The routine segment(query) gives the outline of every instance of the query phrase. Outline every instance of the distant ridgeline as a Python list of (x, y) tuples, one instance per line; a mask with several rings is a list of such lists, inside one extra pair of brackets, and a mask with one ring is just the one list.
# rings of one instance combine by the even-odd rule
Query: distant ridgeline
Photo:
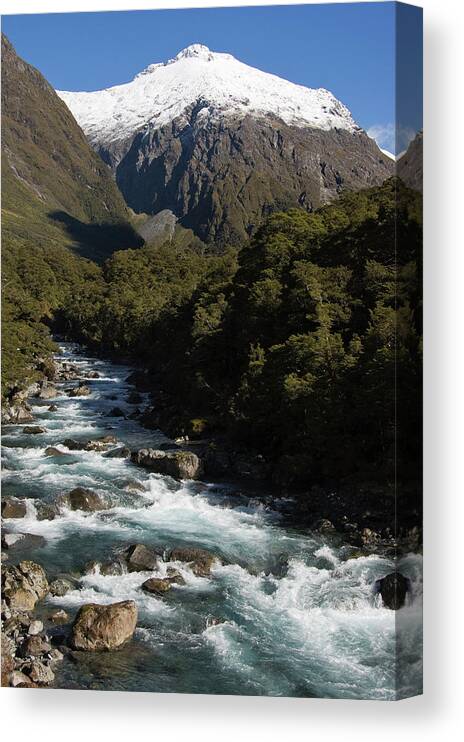
[(100, 271), (93, 261), (101, 262), (116, 249), (139, 246), (143, 242), (130, 223), (129, 212), (108, 168), (92, 150), (70, 112), (41, 74), (18, 57), (9, 41), (2, 34), (2, 243), (3, 359), (2, 392), (7, 392), (32, 376), (38, 358), (50, 352), (53, 346), (45, 323), (65, 299), (71, 287), (75, 291)]

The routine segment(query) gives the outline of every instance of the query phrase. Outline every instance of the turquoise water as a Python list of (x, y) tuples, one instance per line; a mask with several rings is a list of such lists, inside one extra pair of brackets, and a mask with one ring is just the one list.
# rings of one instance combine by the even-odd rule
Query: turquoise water
[[(125, 460), (107, 458), (96, 452), (77, 451), (66, 457), (45, 457), (45, 448), (53, 444), (65, 451), (64, 438), (89, 439), (111, 433), (131, 448), (156, 446), (166, 440), (161, 432), (145, 430), (135, 421), (107, 416), (112, 407), (119, 406), (129, 413), (136, 407), (125, 402), (131, 387), (125, 380), (131, 369), (85, 356), (77, 346), (62, 344), (60, 358), (100, 373), (100, 379), (86, 380), (92, 391), (90, 397), (68, 398), (63, 390), (74, 383), (61, 384), (62, 394), (53, 400), (59, 410), (49, 413), (50, 401), (32, 400), (34, 417), (47, 431), (39, 435), (23, 435), (23, 426), (5, 426), (3, 438), (3, 493), (29, 497), (27, 518), (4, 521), (8, 529), (43, 535), (46, 544), (32, 552), (11, 551), (11, 559), (29, 556), (43, 565), (50, 578), (63, 573), (78, 573), (89, 560), (107, 560), (119, 548), (138, 541), (162, 550), (189, 544), (212, 550), (225, 564), (214, 567), (210, 578), (197, 577), (183, 564), (162, 562), (152, 574), (164, 576), (169, 565), (180, 569), (186, 582), (160, 598), (145, 594), (140, 586), (151, 574), (131, 573), (118, 576), (89, 575), (81, 577), (77, 588), (62, 598), (47, 598), (44, 612), (60, 607), (72, 614), (85, 602), (109, 603), (125, 599), (136, 600), (139, 611), (138, 627), (131, 643), (113, 653), (81, 654), (76, 661), (65, 660), (57, 671), (56, 686), (146, 691), (347, 698), (394, 699), (396, 694), (410, 695), (421, 691), (422, 662), (421, 609), (421, 557), (415, 554), (404, 558), (400, 570), (411, 579), (414, 588), (409, 603), (397, 613), (383, 608), (372, 590), (375, 580), (391, 571), (394, 563), (378, 554), (347, 561), (347, 545), (287, 527), (280, 502), (248, 493), (230, 484), (207, 482), (181, 482), (147, 472)], [(107, 497), (111, 509), (91, 514), (67, 511), (53, 521), (37, 520), (37, 501), (51, 501), (76, 486), (88, 487)], [(143, 484), (143, 491), (127, 491), (128, 480)], [(401, 633), (396, 641), (395, 622)], [(211, 618), (223, 621), (211, 626)]]

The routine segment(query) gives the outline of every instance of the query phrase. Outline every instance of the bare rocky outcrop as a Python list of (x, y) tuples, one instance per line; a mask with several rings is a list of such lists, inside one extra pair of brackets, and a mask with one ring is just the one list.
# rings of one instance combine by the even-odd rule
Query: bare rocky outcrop
[(114, 157), (110, 145), (96, 146), (102, 157), (114, 167), (117, 183), (127, 202), (135, 211), (158, 215), (168, 210), (178, 218), (181, 225), (192, 230), (200, 239), (220, 245), (241, 243), (256, 229), (265, 216), (275, 210), (298, 207), (311, 211), (333, 200), (342, 192), (379, 185), (394, 173), (394, 164), (362, 130), (354, 133), (341, 129), (326, 130), (288, 125), (276, 117), (230, 116), (221, 120), (203, 116), (208, 104), (199, 101), (166, 127), (135, 134), (125, 146), (123, 156)]
[(108, 605), (86, 604), (80, 608), (72, 627), (70, 642), (72, 649), (88, 651), (111, 650), (120, 646), (133, 636), (137, 622), (137, 607), (134, 601), (124, 601)]
[(28, 560), (23, 560), (16, 566), (8, 566), (2, 572), (2, 596), (11, 610), (20, 611), (29, 611), (33, 610), (37, 602), (47, 594), (49, 588), (46, 575), (43, 569), (40, 565)]

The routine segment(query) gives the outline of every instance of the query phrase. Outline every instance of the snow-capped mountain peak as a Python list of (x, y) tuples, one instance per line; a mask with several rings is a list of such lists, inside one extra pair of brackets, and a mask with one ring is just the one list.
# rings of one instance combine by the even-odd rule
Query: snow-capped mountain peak
[(229, 54), (211, 51), (207, 46), (195, 43), (180, 51), (174, 58), (164, 62), (151, 64), (130, 82), (95, 92), (77, 92), (57, 91), (59, 96), (64, 100), (94, 146), (105, 145), (126, 139), (144, 128), (152, 130), (165, 126), (201, 101), (204, 116), (213, 118), (250, 115), (256, 118), (273, 116), (292, 126), (325, 130), (342, 129), (354, 132), (359, 130), (348, 109), (328, 91), (322, 88), (314, 89), (295, 84), (242, 63)]

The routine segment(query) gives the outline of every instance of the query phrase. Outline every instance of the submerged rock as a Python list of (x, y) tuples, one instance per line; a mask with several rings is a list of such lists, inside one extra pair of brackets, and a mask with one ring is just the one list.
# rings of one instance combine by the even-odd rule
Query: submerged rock
[(1, 506), (1, 516), (6, 519), (17, 519), (25, 517), (26, 513), (26, 501), (15, 497), (10, 497), (2, 499)]
[(118, 603), (107, 605), (88, 604), (81, 607), (73, 624), (70, 642), (72, 649), (88, 651), (110, 650), (120, 646), (133, 636), (136, 626), (137, 620), (137, 607), (135, 601), (124, 601)]
[(221, 560), (217, 556), (206, 550), (194, 547), (180, 547), (172, 550), (169, 554), (169, 561), (179, 561), (188, 563), (191, 568), (193, 573), (198, 576), (205, 577), (210, 575), (211, 569), (214, 563), (221, 563)]
[(2, 538), (2, 548), (10, 550), (19, 546), (30, 549), (38, 548), (45, 545), (46, 541), (44, 537), (40, 535), (21, 532), (15, 532), (13, 533), (3, 533)]
[(141, 449), (132, 453), (131, 460), (135, 463), (154, 472), (161, 474), (169, 475), (177, 479), (196, 479), (202, 472), (202, 463), (199, 457), (194, 453), (190, 451), (179, 450), (173, 451), (166, 451), (158, 449)]
[(42, 434), (46, 432), (46, 429), (40, 426), (25, 426), (22, 431), (24, 434), (28, 434), (33, 435)]
[(67, 454), (66, 453), (53, 446), (51, 446), (46, 448), (44, 452), (45, 456), (50, 457), (60, 456), (64, 456)]
[(384, 606), (393, 610), (398, 610), (405, 604), (406, 596), (410, 589), (410, 581), (399, 572), (394, 572), (387, 575), (376, 582), (375, 590), (380, 593)]
[(48, 407), (48, 411), (50, 412), (54, 412), (58, 411), (59, 408), (58, 407), (56, 404), (52, 404), (52, 405)]

